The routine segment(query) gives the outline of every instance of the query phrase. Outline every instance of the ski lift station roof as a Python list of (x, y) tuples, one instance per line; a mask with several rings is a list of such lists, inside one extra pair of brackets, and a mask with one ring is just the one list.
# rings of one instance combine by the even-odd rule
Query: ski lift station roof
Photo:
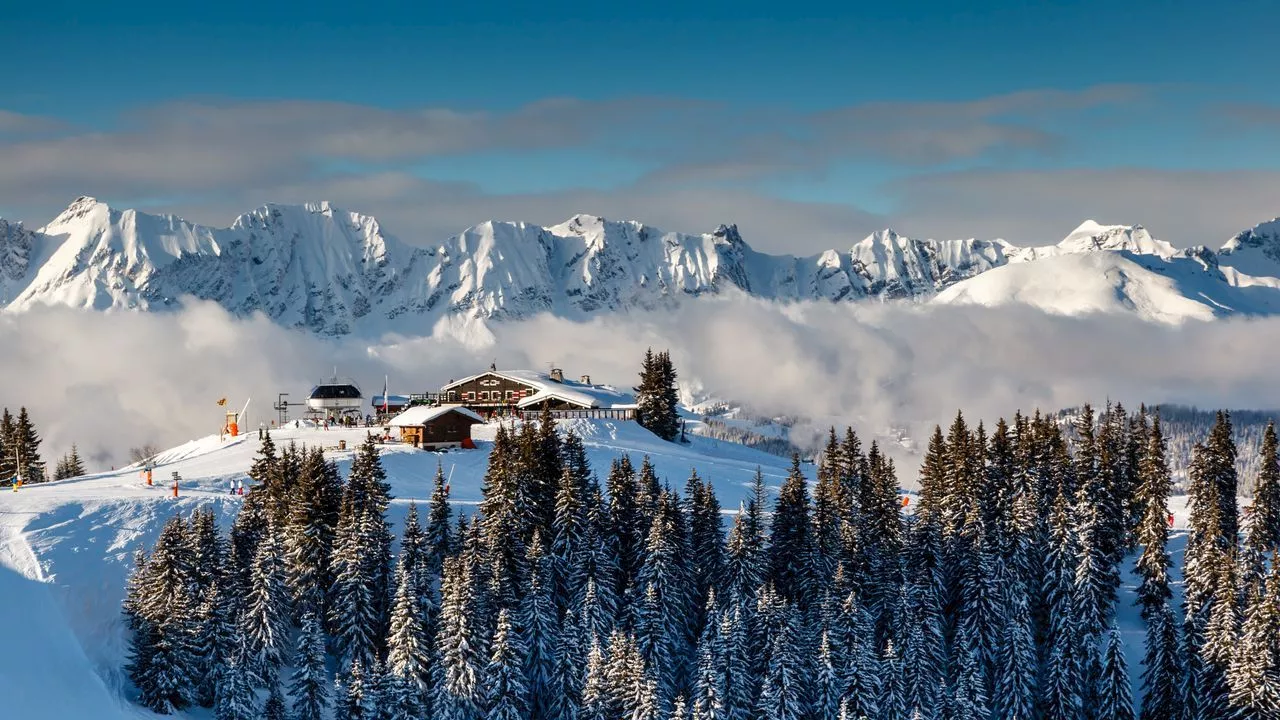
[(354, 381), (347, 378), (333, 378), (314, 387), (308, 396), (307, 403), (308, 407), (317, 411), (340, 411), (359, 410), (362, 406), (362, 394), (358, 386)]

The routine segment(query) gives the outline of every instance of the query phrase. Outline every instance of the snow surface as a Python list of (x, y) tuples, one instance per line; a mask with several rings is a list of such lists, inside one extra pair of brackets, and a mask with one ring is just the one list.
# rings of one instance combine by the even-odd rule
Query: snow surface
[[(37, 232), (0, 220), (0, 285), (4, 307), (13, 312), (45, 304), (91, 309), (163, 310), (177, 308), (185, 295), (216, 302), (237, 315), (261, 312), (280, 324), (325, 335), (411, 333), (443, 328), (469, 337), (483, 321), (521, 319), (545, 312), (578, 320), (602, 312), (663, 309), (702, 295), (744, 293), (774, 301), (921, 300), (1014, 264), (1033, 263), (1043, 275), (1063, 264), (1043, 261), (1067, 255), (1119, 254), (1150, 261), (1157, 275), (1190, 259), (1204, 266), (1209, 276), (1193, 287), (1173, 287), (1204, 307), (1200, 291), (1215, 298), (1227, 287), (1274, 288), (1280, 281), (1280, 221), (1267, 222), (1232, 238), (1216, 253), (1206, 248), (1179, 251), (1138, 225), (1102, 225), (1090, 219), (1054, 246), (1020, 247), (1001, 240), (919, 240), (885, 229), (838, 249), (803, 257), (764, 254), (751, 249), (734, 225), (703, 234), (666, 232), (638, 222), (579, 215), (550, 228), (519, 222), (484, 222), (440, 242), (425, 237), (406, 243), (386, 232), (374, 218), (321, 203), (261, 206), (224, 228), (204, 227), (174, 216), (115, 209), (84, 196)], [(1271, 303), (1228, 303), (1208, 314), (1164, 294), (1172, 305), (1146, 313), (1143, 318), (1203, 318), (1271, 310)], [(1064, 299), (1045, 309), (1066, 312), (1095, 307), (1097, 301)], [(1107, 271), (1103, 265), (1077, 265), (1078, 271)], [(1114, 280), (1114, 274), (1084, 283), (1089, 287)], [(993, 305), (1018, 301), (1025, 294), (1016, 292)], [(977, 292), (968, 289), (947, 297), (968, 298)]]
[(457, 412), (476, 421), (483, 421), (482, 417), (473, 411), (464, 407), (456, 406), (418, 406), (408, 409), (391, 419), (388, 423), (391, 427), (419, 426), (450, 412)]

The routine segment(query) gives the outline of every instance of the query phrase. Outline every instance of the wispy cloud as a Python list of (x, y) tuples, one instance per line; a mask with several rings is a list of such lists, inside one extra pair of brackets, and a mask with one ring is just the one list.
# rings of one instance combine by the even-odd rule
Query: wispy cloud
[(65, 131), (71, 128), (68, 124), (56, 119), (47, 117), (21, 114), (0, 108), (0, 141), (7, 136), (26, 136)]
[[(1069, 154), (1083, 129), (1147, 106), (1161, 89), (1131, 85), (1104, 85), (1075, 90), (1033, 90), (965, 100), (872, 102), (808, 112), (768, 106), (742, 107), (681, 98), (549, 99), (502, 111), (437, 108), (392, 109), (321, 101), (188, 100), (135, 109), (108, 129), (86, 130), (10, 113), (0, 113), (0, 206), (37, 227), (80, 193), (156, 211), (176, 211), (199, 223), (222, 224), (264, 202), (331, 201), (379, 217), (386, 229), (411, 243), (430, 244), (488, 218), (552, 224), (579, 212), (639, 220), (670, 230), (705, 233), (721, 223), (737, 223), (750, 243), (762, 250), (805, 254), (845, 247), (887, 224), (916, 237), (1002, 237), (1018, 243), (1054, 242), (1086, 217), (1115, 222), (1142, 222), (1175, 244), (1216, 244), (1243, 227), (1280, 214), (1277, 173), (1162, 170), (1143, 168), (1059, 169), (1051, 160)], [(537, 177), (525, 179), (530, 191), (498, 193), (476, 183), (424, 178), (417, 170), (423, 160), (449, 158), (449, 163), (531, 152), (565, 153), (567, 167), (601, 158), (641, 159), (650, 173), (606, 189), (584, 183), (539, 191)], [(826, 174), (851, 163), (892, 170), (893, 180), (863, 182), (876, 193), (875, 203), (852, 192), (838, 201), (809, 201), (777, 190), (793, 179), (826, 182)], [(1261, 123), (1273, 109), (1260, 106), (1236, 111)]]

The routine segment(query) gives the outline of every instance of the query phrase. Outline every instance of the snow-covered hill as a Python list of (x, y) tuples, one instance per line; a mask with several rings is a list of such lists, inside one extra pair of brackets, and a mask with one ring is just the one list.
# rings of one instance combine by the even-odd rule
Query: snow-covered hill
[(987, 306), (1026, 304), (1056, 315), (1081, 315), (1095, 313), (1132, 314), (1146, 320), (1176, 324), (1188, 320), (1210, 320), (1228, 315), (1260, 316), (1280, 313), (1280, 264), (1272, 256), (1280, 256), (1280, 234), (1273, 229), (1280, 224), (1274, 221), (1236, 236), (1217, 253), (1203, 247), (1180, 250), (1152, 237), (1142, 226), (1100, 226), (1090, 220), (1057, 245), (1029, 250), (1008, 264), (947, 287), (932, 300), (940, 304), (973, 304)]
[[(225, 527), (234, 517), (243, 498), (228, 493), (234, 480), (243, 479), (259, 446), (255, 435), (233, 439), (206, 437), (161, 453), (156, 459), (155, 484), (147, 487), (136, 467), (0, 493), (0, 596), (10, 601), (12, 618), (0, 627), (0, 641), (12, 656), (29, 659), (0, 674), (5, 709), (23, 718), (77, 718), (156, 717), (130, 702), (131, 692), (122, 670), (127, 646), (120, 608), (133, 551), (141, 545), (152, 547), (163, 523), (175, 513), (187, 515), (197, 507), (211, 507)], [(620, 453), (650, 457), (660, 478), (679, 488), (693, 469), (712, 483), (727, 514), (747, 495), (757, 466), (774, 490), (789, 469), (787, 460), (729, 443), (693, 436), (689, 445), (665, 443), (633, 423), (589, 420), (562, 421), (562, 431), (571, 429), (582, 437), (593, 468), (602, 473)], [(450, 475), (452, 499), (465, 512), (479, 500), (491, 442), (481, 439), (478, 449), (437, 454), (394, 444), (382, 447), (382, 459), (395, 498), (389, 514), (395, 530), (401, 526), (410, 501), (426, 502), (437, 465)], [(306, 427), (275, 432), (275, 440), (322, 447), (346, 475), (355, 447), (366, 430), (324, 430)], [(1142, 647), (1133, 603), (1122, 598), (1122, 624), (1129, 641), (1130, 664), (1136, 663)], [(1182, 497), (1174, 501), (1178, 527), (1184, 527), (1187, 513)], [(174, 498), (168, 481), (176, 471), (183, 478), (178, 497)], [(496, 425), (475, 427), (478, 438), (491, 437)], [(207, 717), (199, 709), (179, 717)], [(338, 440), (345, 440), (349, 450), (337, 450)], [(812, 481), (813, 467), (805, 466)]]
[[(157, 717), (129, 702), (123, 667), (127, 646), (120, 605), (134, 549), (152, 546), (164, 522), (174, 513), (188, 514), (197, 507), (210, 507), (229, 526), (243, 498), (228, 493), (234, 479), (244, 479), (259, 445), (255, 434), (231, 439), (211, 435), (158, 454), (152, 484), (148, 487), (135, 467), (0, 493), (0, 593), (13, 611), (9, 622), (0, 624), (0, 643), (11, 656), (28, 659), (0, 673), (0, 717), (41, 719)], [(631, 422), (564, 420), (561, 428), (581, 435), (593, 468), (603, 474), (613, 459), (626, 452), (638, 463), (642, 456), (650, 456), (658, 476), (679, 489), (693, 469), (711, 481), (728, 513), (746, 496), (758, 466), (772, 488), (782, 483), (789, 461), (736, 444), (695, 436), (688, 445), (667, 443)], [(438, 465), (449, 474), (452, 500), (466, 514), (481, 498), (482, 481), (496, 424), (475, 427), (479, 448), (439, 454), (396, 444), (383, 445), (382, 458), (395, 499), (389, 514), (395, 528), (400, 528), (410, 500), (426, 504)], [(323, 430), (305, 426), (278, 430), (272, 437), (278, 442), (322, 447), (346, 476), (355, 447), (365, 437), (366, 429)], [(175, 471), (183, 479), (176, 499), (169, 481)], [(337, 450), (339, 440), (345, 440), (348, 450)]]
[(409, 244), (387, 233), (374, 218), (320, 203), (297, 206), (266, 205), (221, 228), (202, 227), (174, 216), (115, 209), (83, 196), (37, 232), (0, 220), (0, 288), (6, 309), (16, 312), (43, 304), (102, 310), (162, 310), (176, 308), (184, 295), (212, 301), (239, 315), (261, 312), (282, 325), (326, 335), (376, 335), (388, 330), (424, 334), (441, 322), (522, 319), (544, 311), (573, 319), (606, 312), (663, 309), (702, 295), (740, 292), (774, 301), (936, 300), (996, 305), (1019, 301), (1061, 313), (1122, 310), (1163, 321), (1273, 312), (1280, 302), (1280, 223), (1269, 223), (1237, 235), (1217, 253), (1207, 249), (1177, 250), (1139, 226), (1104, 226), (1088, 221), (1056, 245), (1023, 248), (998, 240), (917, 240), (885, 229), (841, 249), (802, 258), (753, 251), (733, 225), (700, 235), (665, 232), (641, 223), (580, 215), (551, 228), (515, 222), (484, 222), (438, 244), (419, 237)]

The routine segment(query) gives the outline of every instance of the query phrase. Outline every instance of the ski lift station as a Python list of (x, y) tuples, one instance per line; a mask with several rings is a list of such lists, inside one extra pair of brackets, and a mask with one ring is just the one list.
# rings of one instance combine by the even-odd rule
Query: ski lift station
[(316, 386), (311, 390), (307, 400), (307, 406), (310, 412), (327, 417), (333, 417), (351, 414), (360, 415), (363, 407), (363, 398), (360, 388), (352, 379), (335, 377)]

